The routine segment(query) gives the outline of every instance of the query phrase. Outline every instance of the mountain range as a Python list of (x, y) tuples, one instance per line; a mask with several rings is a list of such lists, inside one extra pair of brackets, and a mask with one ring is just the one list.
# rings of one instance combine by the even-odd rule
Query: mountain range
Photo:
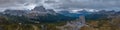
[(52, 9), (47, 9), (42, 6), (38, 6), (33, 9), (31, 10), (18, 10), (8, 9), (3, 12), (2, 12), (0, 16), (4, 16), (9, 19), (10, 22), (14, 22), (23, 23), (35, 23), (48, 22), (57, 22), (62, 21), (73, 20), (77, 18), (67, 16), (57, 13)]
[(80, 10), (82, 11), (77, 11), (77, 13), (72, 13), (69, 11), (60, 11), (56, 13), (53, 9), (47, 9), (43, 7), (45, 6), (38, 6), (33, 9), (31, 10), (18, 10), (8, 9), (6, 10), (2, 13), (0, 13), (2, 17), (3, 16), (4, 16), (8, 18), (13, 22), (13, 21), (16, 22), (34, 22), (34, 23), (38, 22), (36, 23), (40, 22), (38, 23), (43, 22), (57, 22), (61, 21), (74, 20), (78, 18), (80, 17), (78, 16), (85, 16), (86, 20), (89, 19), (93, 20), (92, 19), (106, 18), (111, 15), (115, 15), (120, 13), (119, 12), (111, 11), (99, 10), (101, 11), (96, 11), (92, 12), (94, 11), (90, 12), (92, 11), (86, 11), (90, 9), (85, 10), (87, 9)]

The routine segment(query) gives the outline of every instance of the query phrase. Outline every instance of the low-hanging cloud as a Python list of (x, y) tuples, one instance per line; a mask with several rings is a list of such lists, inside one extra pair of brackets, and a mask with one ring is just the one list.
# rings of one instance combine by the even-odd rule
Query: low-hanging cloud
[(119, 5), (120, 1), (120, 0), (0, 0), (0, 9), (10, 9), (8, 8), (15, 9), (31, 9), (35, 7), (36, 6), (42, 5), (46, 7), (44, 8), (57, 9), (55, 10), (59, 9), (58, 10), (62, 9), (63, 10), (67, 10), (80, 9), (86, 8), (91, 9), (119, 9), (120, 7), (120, 3)]
[(33, 6), (37, 6), (36, 5), (41, 3), (38, 3), (41, 1), (39, 0), (39, 2), (36, 2), (38, 0), (0, 0), (0, 9), (31, 9), (35, 7)]

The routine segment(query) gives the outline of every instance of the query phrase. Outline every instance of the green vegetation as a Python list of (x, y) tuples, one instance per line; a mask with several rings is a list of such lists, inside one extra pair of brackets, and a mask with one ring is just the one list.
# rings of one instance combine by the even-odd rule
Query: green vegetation
[[(15, 19), (11, 18), (7, 17), (8, 18), (0, 16), (0, 22), (1, 20), (0, 25), (0, 27), (4, 30), (41, 30), (43, 28), (47, 29), (48, 30), (58, 30), (60, 29), (56, 28), (56, 26), (60, 26), (65, 25), (65, 22), (61, 22), (53, 23), (47, 23), (43, 24), (45, 23), (37, 24), (31, 24), (27, 23), (29, 24), (24, 23), (26, 24), (20, 23), (18, 21), (21, 20), (25, 20), (23, 18), (14, 16)], [(19, 20), (17, 21), (16, 22), (15, 21), (9, 21), (12, 20), (16, 20), (14, 19)], [(46, 26), (44, 27), (40, 26), (42, 25)], [(14, 22), (15, 22), (14, 24), (13, 22)], [(23, 21), (21, 21), (21, 22), (22, 22)], [(45, 27), (46, 27), (47, 28), (45, 28)]]
[(95, 20), (90, 20), (85, 23), (89, 26), (84, 26), (79, 29), (82, 30), (120, 30), (120, 28), (119, 23), (120, 25), (119, 21), (120, 23), (119, 19), (113, 18), (110, 20), (111, 19), (102, 18)]

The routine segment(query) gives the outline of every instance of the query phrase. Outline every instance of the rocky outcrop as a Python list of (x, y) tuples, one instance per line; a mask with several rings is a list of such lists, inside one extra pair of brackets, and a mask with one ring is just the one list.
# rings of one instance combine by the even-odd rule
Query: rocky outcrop
[(66, 23), (66, 25), (62, 26), (57, 26), (57, 28), (60, 28), (62, 30), (80, 30), (81, 27), (85, 25), (85, 17), (84, 16), (80, 16), (79, 19), (72, 21)]

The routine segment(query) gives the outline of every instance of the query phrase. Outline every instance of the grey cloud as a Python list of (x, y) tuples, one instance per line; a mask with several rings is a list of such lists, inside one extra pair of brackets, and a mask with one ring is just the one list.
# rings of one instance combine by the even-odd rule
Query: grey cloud
[(84, 8), (97, 9), (106, 9), (104, 8), (108, 9), (109, 8), (110, 9), (114, 7), (116, 7), (120, 8), (120, 3), (119, 5), (120, 1), (120, 0), (59, 0), (59, 3), (56, 3), (60, 5), (52, 5), (57, 7), (54, 7), (58, 9), (63, 9), (76, 8)]
[(38, 4), (40, 4), (38, 3), (42, 0), (39, 0), (40, 1), (38, 2), (35, 1), (39, 1), (37, 0), (0, 0), (0, 9), (10, 9), (8, 8), (14, 9), (18, 9), (16, 8), (21, 9), (25, 9), (26, 8), (27, 10), (28, 6), (32, 5), (30, 6), (34, 5), (34, 6)]
[(35, 7), (36, 6), (42, 5), (46, 7), (46, 8), (59, 9), (60, 10), (61, 9), (65, 9), (65, 10), (69, 9), (67, 10), (78, 9), (86, 8), (91, 9), (115, 9), (115, 8), (119, 9), (120, 7), (120, 0), (0, 0), (0, 9), (2, 9), (13, 8), (18, 9), (16, 8), (21, 9), (29, 8), (31, 6)]

